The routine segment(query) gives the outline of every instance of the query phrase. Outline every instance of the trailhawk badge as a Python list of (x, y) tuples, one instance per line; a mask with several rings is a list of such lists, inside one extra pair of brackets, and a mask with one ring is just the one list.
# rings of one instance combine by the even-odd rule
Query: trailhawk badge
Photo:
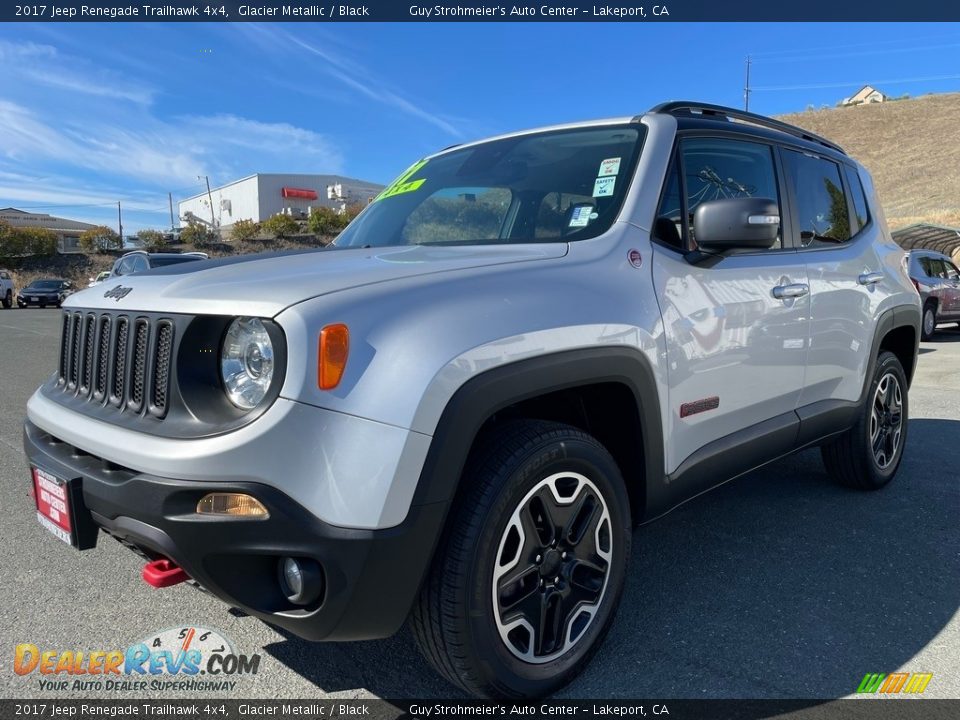
[(113, 298), (118, 302), (132, 291), (132, 288), (119, 285), (104, 293), (104, 298)]

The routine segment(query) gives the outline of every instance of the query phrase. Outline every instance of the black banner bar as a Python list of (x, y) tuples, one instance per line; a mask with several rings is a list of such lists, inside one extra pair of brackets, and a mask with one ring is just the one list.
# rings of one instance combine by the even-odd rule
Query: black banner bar
[(53, 699), (0, 700), (0, 716), (6, 720), (26, 719), (31, 720), (101, 720), (105, 718), (153, 718), (157, 720), (192, 718), (231, 720), (269, 718), (275, 720), (328, 720), (332, 718), (370, 718), (374, 720), (472, 718), (546, 718), (558, 720), (606, 718), (612, 720), (649, 718), (663, 720), (757, 720), (785, 715), (790, 720), (952, 720), (960, 715), (960, 700), (922, 699), (918, 697), (851, 700), (559, 700), (533, 701), (412, 700), (244, 700), (228, 699), (162, 700), (62, 700)]
[(845, 21), (866, 22), (889, 21), (907, 22), (960, 20), (960, 3), (941, 0), (913, 0), (909, 2), (861, 0), (806, 0), (794, 3), (772, 2), (768, 0), (656, 0), (656, 4), (649, 4), (644, 0), (611, 0), (600, 2), (574, 0), (512, 4), (503, 2), (387, 0), (346, 1), (314, 0), (234, 2), (167, 0), (146, 3), (120, 0), (41, 0), (35, 3), (3, 3), (0, 9), (0, 22), (409, 22), (591, 22), (792, 21)]

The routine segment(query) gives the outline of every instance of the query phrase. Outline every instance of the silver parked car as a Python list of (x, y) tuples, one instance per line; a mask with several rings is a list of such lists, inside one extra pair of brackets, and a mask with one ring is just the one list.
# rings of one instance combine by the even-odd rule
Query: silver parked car
[(65, 543), (88, 550), (103, 530), (146, 556), (143, 579), (156, 587), (190, 579), (231, 605), (312, 641), (389, 637), (409, 618), (416, 641), (438, 671), (471, 694), (500, 697), (542, 696), (554, 692), (583, 669), (611, 626), (628, 572), (633, 524), (656, 518), (713, 487), (802, 448), (820, 447), (827, 475), (852, 489), (879, 490), (896, 476), (908, 437), (908, 390), (917, 358), (921, 300), (905, 271), (902, 250), (891, 240), (868, 172), (833, 143), (792, 126), (728, 108), (676, 101), (637, 115), (520, 132), (446, 149), (415, 163), (365, 208), (328, 249), (177, 265), (121, 278), (70, 297), (62, 317), (60, 357), (50, 357), (51, 375), (29, 400), (24, 433), (40, 523)]
[(921, 297), (923, 310), (921, 330), (923, 340), (929, 340), (933, 335), (938, 324), (948, 322), (960, 322), (960, 271), (949, 257), (938, 252), (918, 249), (907, 252), (909, 275)]

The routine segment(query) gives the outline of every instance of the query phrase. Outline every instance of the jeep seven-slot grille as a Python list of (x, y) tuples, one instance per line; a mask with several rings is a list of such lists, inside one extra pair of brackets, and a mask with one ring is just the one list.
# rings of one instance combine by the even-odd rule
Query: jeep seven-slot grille
[(110, 405), (119, 412), (125, 409), (139, 414), (145, 412), (156, 417), (163, 417), (167, 411), (174, 340), (174, 326), (171, 320), (101, 313), (65, 312), (63, 320), (59, 366), (59, 388), (91, 402)]

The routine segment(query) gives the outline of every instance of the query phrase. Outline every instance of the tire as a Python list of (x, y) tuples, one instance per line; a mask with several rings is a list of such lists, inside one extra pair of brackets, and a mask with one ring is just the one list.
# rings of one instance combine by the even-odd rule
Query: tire
[[(562, 687), (581, 671), (599, 647), (611, 623), (622, 592), (630, 552), (631, 522), (627, 490), (615, 461), (599, 442), (574, 427), (553, 422), (523, 420), (509, 421), (494, 429), (471, 455), (436, 558), (412, 613), (412, 628), (419, 647), (430, 663), (449, 681), (472, 694), (485, 697), (542, 697)], [(555, 629), (537, 634), (526, 617), (547, 618)]]
[(877, 490), (887, 485), (894, 477), (899, 467), (906, 442), (909, 418), (907, 380), (900, 362), (893, 353), (885, 351), (879, 355), (864, 405), (854, 426), (835, 439), (821, 447), (823, 462), (830, 477), (839, 484), (859, 490)]
[(2, 302), (4, 308), (10, 309), (13, 303), (12, 293), (9, 289), (5, 295)]
[(936, 315), (936, 307), (934, 303), (930, 302), (924, 305), (921, 326), (921, 338), (924, 342), (930, 340), (934, 334), (937, 322)]

